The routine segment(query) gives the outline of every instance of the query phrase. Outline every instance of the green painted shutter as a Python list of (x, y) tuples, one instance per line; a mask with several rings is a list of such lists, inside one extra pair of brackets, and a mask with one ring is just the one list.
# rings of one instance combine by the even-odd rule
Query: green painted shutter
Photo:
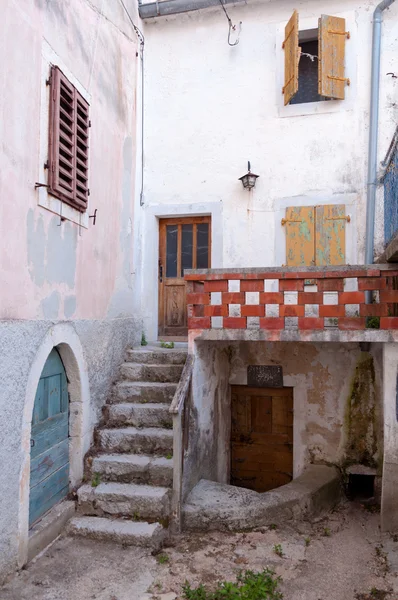
[(315, 243), (316, 247), (315, 258), (315, 263), (317, 266), (330, 265), (341, 265), (346, 264), (345, 237), (346, 222), (345, 205), (324, 205), (315, 207), (316, 222), (315, 225)]
[(315, 211), (314, 207), (290, 207), (286, 209), (286, 218), (284, 223), (286, 228), (286, 262), (287, 266), (310, 266), (315, 264)]

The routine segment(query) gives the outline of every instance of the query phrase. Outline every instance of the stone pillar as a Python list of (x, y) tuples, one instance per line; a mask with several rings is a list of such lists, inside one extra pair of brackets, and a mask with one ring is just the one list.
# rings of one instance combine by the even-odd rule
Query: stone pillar
[(394, 532), (398, 531), (398, 421), (397, 416), (398, 388), (397, 384), (398, 370), (398, 343), (385, 343), (383, 350), (383, 401), (384, 423), (384, 456), (382, 486), (381, 513), (381, 527), (383, 531), (387, 531)]

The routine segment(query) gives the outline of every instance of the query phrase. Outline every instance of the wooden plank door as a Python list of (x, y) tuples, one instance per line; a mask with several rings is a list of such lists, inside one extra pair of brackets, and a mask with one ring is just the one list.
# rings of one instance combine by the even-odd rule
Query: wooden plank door
[(42, 372), (36, 394), (33, 413), (31, 435), (30, 493), (29, 521), (31, 525), (55, 504), (67, 495), (69, 490), (69, 418), (67, 380), (64, 367), (57, 350), (53, 349), (49, 355)]
[(232, 386), (231, 392), (232, 396), (231, 459), (231, 484), (260, 492), (264, 492), (286, 484), (292, 480), (293, 474), (293, 392), (292, 388), (253, 388), (245, 386)]
[(211, 217), (191, 217), (193, 218), (160, 219), (159, 229), (159, 336), (186, 337), (188, 333), (187, 324), (186, 289), (184, 278), (184, 269), (211, 268)]

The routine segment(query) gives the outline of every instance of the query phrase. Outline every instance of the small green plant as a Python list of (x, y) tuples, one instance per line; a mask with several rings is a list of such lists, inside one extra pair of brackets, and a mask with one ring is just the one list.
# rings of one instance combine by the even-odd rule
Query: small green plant
[(138, 521), (140, 518), (139, 512), (137, 511), (135, 511), (133, 515), (133, 519), (134, 521)]
[(281, 544), (275, 544), (273, 548), (274, 553), (280, 557), (283, 557), (284, 555), (283, 550)]
[(96, 486), (97, 488), (100, 483), (100, 475), (98, 472), (94, 472), (92, 477), (91, 486), (95, 488)]
[(323, 530), (323, 536), (326, 537), (330, 537), (331, 535), (331, 530), (329, 528), (325, 527)]
[(166, 459), (171, 460), (173, 457), (174, 456), (170, 453), (169, 452), (166, 456)]
[(267, 569), (257, 573), (249, 570), (238, 574), (235, 582), (222, 581), (217, 583), (215, 591), (211, 593), (202, 583), (196, 588), (192, 588), (187, 581), (183, 587), (183, 594), (182, 598), (185, 600), (282, 600), (282, 594), (278, 590), (281, 579), (275, 576), (274, 570)]
[(161, 344), (161, 348), (172, 349), (175, 347), (173, 341), (169, 342), (166, 342), (162, 341)]
[(380, 317), (375, 316), (373, 317), (368, 317), (366, 320), (366, 328), (375, 329), (380, 329)]
[(304, 541), (305, 541), (305, 546), (308, 547), (310, 545), (311, 541), (310, 537), (306, 537)]
[(143, 331), (141, 339), (141, 346), (147, 346), (148, 344), (147, 340), (146, 339), (145, 333)]
[(271, 524), (270, 526), (270, 530), (275, 530), (277, 529), (277, 525), (275, 524)]
[(170, 560), (169, 556), (165, 553), (161, 553), (156, 556), (156, 559), (159, 564), (165, 564), (169, 562)]

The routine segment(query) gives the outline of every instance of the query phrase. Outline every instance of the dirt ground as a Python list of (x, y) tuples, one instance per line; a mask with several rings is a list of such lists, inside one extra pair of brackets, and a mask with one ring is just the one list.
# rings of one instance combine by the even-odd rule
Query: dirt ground
[(219, 580), (234, 580), (237, 571), (244, 569), (260, 570), (271, 566), (282, 579), (281, 588), (285, 600), (398, 600), (398, 537), (382, 536), (379, 527), (379, 515), (368, 511), (363, 506), (346, 503), (325, 518), (312, 523), (298, 523), (293, 527), (263, 528), (247, 533), (228, 534), (216, 532), (185, 535), (175, 539), (159, 554), (154, 556), (146, 549), (126, 547), (74, 538), (61, 538), (25, 569), (13, 577), (0, 591), (0, 600), (173, 600), (181, 598), (181, 586), (186, 581), (196, 584), (212, 585)]

